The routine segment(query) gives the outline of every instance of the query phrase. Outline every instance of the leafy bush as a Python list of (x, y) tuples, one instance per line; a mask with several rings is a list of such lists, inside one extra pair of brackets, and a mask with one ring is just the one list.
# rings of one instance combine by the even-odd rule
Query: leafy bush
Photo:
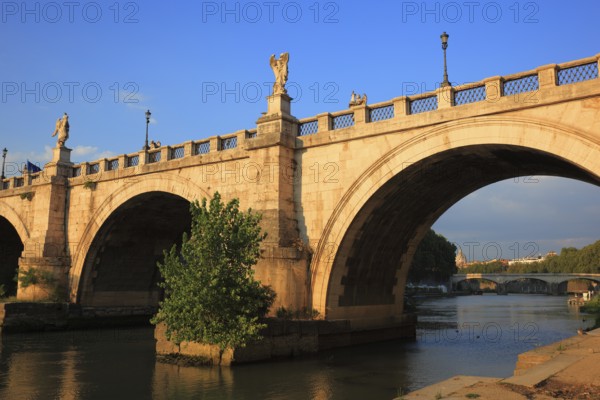
[(258, 261), (260, 244), (266, 235), (262, 233), (259, 224), (261, 216), (249, 210), (245, 212), (239, 211), (239, 201), (235, 198), (227, 204), (222, 203), (218, 191), (208, 205), (206, 199), (191, 204), (192, 224), (190, 236), (184, 234), (180, 251), (174, 244), (169, 252), (164, 252), (164, 262), (157, 264), (164, 280), (160, 285), (165, 289), (165, 298), (160, 304), (158, 313), (151, 321), (156, 324), (165, 322), (167, 339), (177, 343), (184, 341), (201, 342), (218, 345), (222, 353), (229, 347), (244, 347), (249, 341), (259, 339), (259, 332), (266, 326), (258, 320), (266, 315), (275, 298), (275, 292), (254, 279), (252, 267)]

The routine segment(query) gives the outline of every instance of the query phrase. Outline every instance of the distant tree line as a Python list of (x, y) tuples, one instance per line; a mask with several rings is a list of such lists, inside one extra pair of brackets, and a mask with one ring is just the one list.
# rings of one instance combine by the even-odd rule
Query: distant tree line
[(445, 283), (457, 271), (455, 260), (456, 246), (450, 242), (443, 236), (430, 229), (419, 245), (414, 256), (408, 276), (408, 281), (412, 283)]
[(600, 273), (600, 240), (594, 243), (579, 249), (572, 247), (563, 248), (559, 255), (549, 257), (542, 261), (534, 263), (516, 263), (509, 266), (504, 266), (501, 262), (481, 263), (473, 264), (466, 268), (460, 270), (461, 273)]

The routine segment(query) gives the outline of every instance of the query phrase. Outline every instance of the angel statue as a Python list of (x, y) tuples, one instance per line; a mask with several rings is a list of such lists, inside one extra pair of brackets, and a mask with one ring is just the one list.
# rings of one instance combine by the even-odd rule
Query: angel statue
[(274, 73), (275, 77), (275, 81), (273, 87), (273, 95), (278, 94), (286, 94), (287, 90), (285, 89), (285, 85), (287, 81), (288, 77), (288, 71), (289, 53), (281, 53), (278, 61), (273, 53), (270, 58), (270, 65)]
[(58, 135), (57, 147), (65, 147), (65, 143), (69, 136), (69, 127), (68, 116), (66, 112), (62, 118), (57, 119), (55, 130), (52, 135), (52, 137)]

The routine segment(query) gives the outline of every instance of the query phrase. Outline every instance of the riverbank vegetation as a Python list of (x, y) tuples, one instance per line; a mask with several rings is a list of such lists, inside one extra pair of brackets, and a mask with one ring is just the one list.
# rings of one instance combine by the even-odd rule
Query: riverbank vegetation
[(585, 304), (580, 307), (580, 311), (592, 314), (600, 314), (600, 296), (595, 296), (594, 298)]
[(419, 245), (415, 253), (408, 275), (408, 282), (415, 284), (422, 283), (422, 282), (431, 284), (446, 283), (457, 270), (455, 260), (456, 246), (450, 242), (443, 236), (430, 229)]
[(600, 240), (594, 243), (579, 249), (573, 247), (563, 248), (559, 255), (549, 257), (542, 261), (533, 263), (516, 263), (509, 266), (497, 261), (486, 263), (475, 263), (466, 268), (461, 268), (460, 273), (513, 273), (517, 274), (524, 273), (600, 273)]

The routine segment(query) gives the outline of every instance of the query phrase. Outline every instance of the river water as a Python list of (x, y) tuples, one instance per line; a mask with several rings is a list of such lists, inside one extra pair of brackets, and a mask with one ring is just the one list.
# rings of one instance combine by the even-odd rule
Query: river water
[(591, 327), (595, 321), (567, 306), (566, 297), (526, 295), (485, 295), (423, 300), (418, 306), (419, 324), (416, 342), (385, 342), (323, 352), (312, 357), (227, 368), (210, 368), (180, 367), (155, 362), (153, 333), (151, 328), (104, 330), (5, 335), (1, 337), (0, 374), (0, 399), (267, 399), (390, 399), (403, 392), (416, 389), (458, 374), (505, 377), (511, 375), (519, 353), (572, 336), (579, 327)]

